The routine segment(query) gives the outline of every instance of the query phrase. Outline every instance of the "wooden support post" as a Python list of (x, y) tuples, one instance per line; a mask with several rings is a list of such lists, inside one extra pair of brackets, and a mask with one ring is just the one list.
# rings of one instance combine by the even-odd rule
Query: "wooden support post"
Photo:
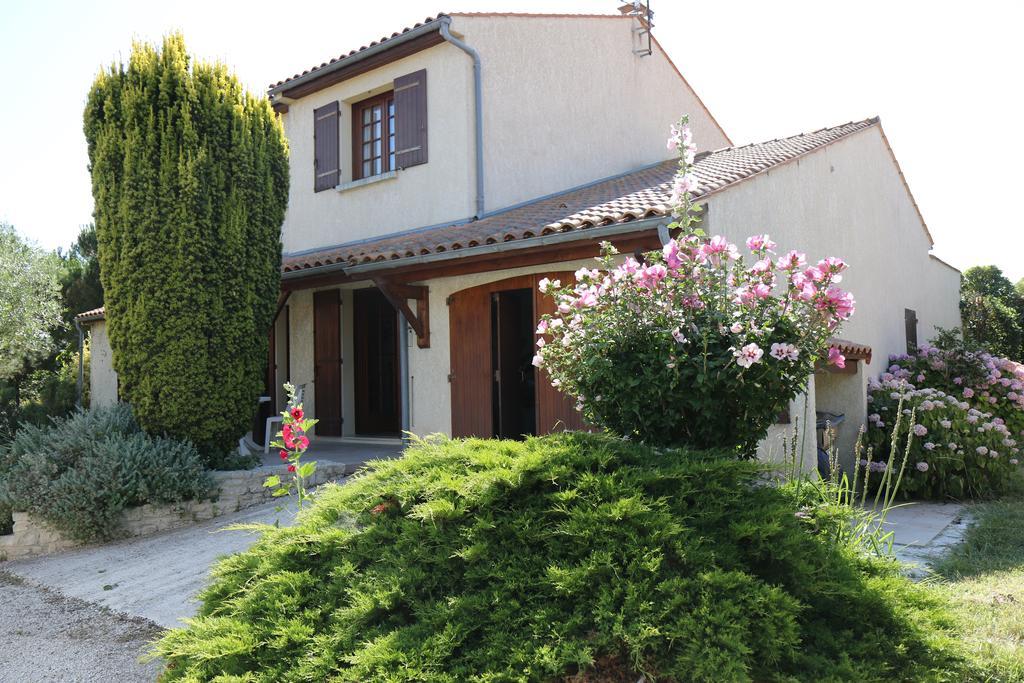
[[(401, 312), (417, 336), (417, 347), (422, 348), (429, 348), (429, 311), (428, 298), (429, 290), (426, 286), (395, 283), (382, 278), (373, 278), (374, 283), (390, 303)], [(409, 300), (416, 300), (416, 309), (415, 314), (408, 303)]]

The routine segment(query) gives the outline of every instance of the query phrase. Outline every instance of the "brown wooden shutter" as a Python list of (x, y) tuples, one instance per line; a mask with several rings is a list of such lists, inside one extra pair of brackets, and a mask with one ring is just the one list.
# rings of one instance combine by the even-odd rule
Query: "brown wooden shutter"
[(452, 436), (456, 438), (474, 436), (488, 438), (493, 437), (490, 290), (486, 287), (475, 287), (453, 294), (449, 301), (451, 373), (449, 377), (451, 385)]
[(917, 327), (918, 321), (915, 310), (909, 309), (905, 309), (905, 328), (907, 348), (909, 353), (916, 352), (918, 345)]
[(335, 101), (314, 110), (314, 154), (315, 192), (333, 188), (339, 184), (340, 159), (339, 148), (339, 102)]
[[(580, 412), (575, 409), (575, 400), (551, 385), (549, 377), (545, 371), (538, 369), (536, 376), (536, 386), (537, 434), (546, 434), (558, 431), (587, 429)], [(537, 283), (544, 277), (554, 280), (559, 279), (563, 285), (574, 281), (574, 276), (572, 272), (553, 273), (536, 275), (533, 288), (534, 294), (534, 319), (535, 326), (543, 314), (555, 313), (556, 307), (553, 298), (540, 292), (537, 288)]]
[(396, 167), (405, 168), (427, 162), (427, 98), (426, 69), (394, 79)]

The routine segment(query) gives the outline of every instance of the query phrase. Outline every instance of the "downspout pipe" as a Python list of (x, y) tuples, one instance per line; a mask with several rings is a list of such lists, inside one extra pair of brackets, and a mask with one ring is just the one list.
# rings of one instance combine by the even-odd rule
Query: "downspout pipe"
[(401, 417), (402, 445), (408, 445), (408, 434), (411, 428), (410, 397), (409, 354), (408, 348), (409, 332), (409, 326), (404, 314), (398, 311), (400, 332), (399, 339), (399, 360)]
[(482, 98), (482, 88), (481, 59), (478, 51), (463, 41), (451, 35), (450, 31), (451, 17), (445, 16), (440, 19), (439, 32), (443, 39), (463, 51), (473, 59), (475, 114), (475, 144), (476, 166), (476, 220), (481, 219), (485, 213), (483, 123)]
[(84, 375), (84, 332), (80, 322), (75, 318), (74, 325), (78, 334), (78, 370), (76, 392), (76, 407), (81, 410), (83, 401)]

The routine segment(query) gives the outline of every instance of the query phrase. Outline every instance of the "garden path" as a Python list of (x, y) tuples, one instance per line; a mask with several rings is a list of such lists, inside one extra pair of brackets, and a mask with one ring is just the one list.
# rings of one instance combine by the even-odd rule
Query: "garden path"
[(889, 511), (886, 517), (885, 529), (893, 532), (893, 552), (906, 567), (907, 574), (916, 579), (925, 578), (929, 573), (929, 563), (940, 557), (952, 546), (960, 542), (970, 522), (970, 510), (961, 504), (947, 503), (914, 502), (902, 505)]
[(290, 524), (295, 510), (276, 512), (276, 503), (270, 502), (188, 527), (100, 546), (85, 547), (54, 555), (3, 564), (2, 569), (32, 585), (42, 586), (69, 597), (81, 599), (133, 617), (142, 617), (164, 627), (180, 626), (179, 619), (192, 616), (198, 607), (193, 597), (206, 583), (210, 569), (218, 557), (243, 551), (256, 540), (256, 534), (246, 531), (227, 531), (223, 527), (239, 523), (272, 523), (279, 519), (281, 524)]

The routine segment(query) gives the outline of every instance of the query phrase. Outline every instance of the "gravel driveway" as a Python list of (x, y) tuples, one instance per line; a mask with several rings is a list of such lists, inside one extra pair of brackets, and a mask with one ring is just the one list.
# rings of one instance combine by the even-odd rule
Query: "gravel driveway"
[(30, 585), (7, 573), (0, 571), (0, 681), (5, 683), (74, 682), (134, 683), (154, 681), (160, 669), (159, 661), (144, 665), (137, 658), (163, 629), (146, 619), (123, 616), (93, 604)]

